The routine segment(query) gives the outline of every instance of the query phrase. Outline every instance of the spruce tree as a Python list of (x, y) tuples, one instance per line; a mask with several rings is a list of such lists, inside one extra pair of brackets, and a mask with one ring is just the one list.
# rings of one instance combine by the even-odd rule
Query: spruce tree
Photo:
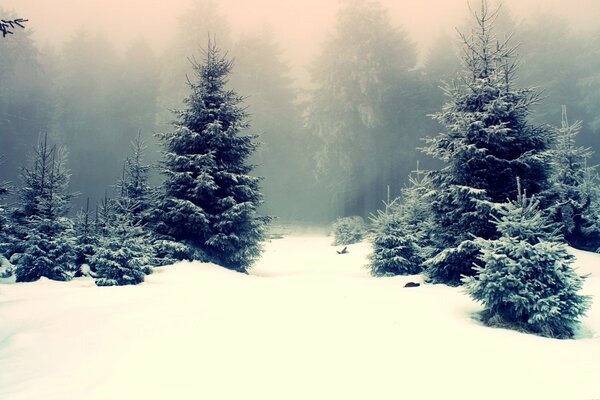
[(127, 198), (122, 198), (117, 201), (113, 199), (111, 209), (115, 210), (109, 221), (104, 227), (103, 234), (99, 236), (93, 248), (93, 254), (89, 259), (90, 266), (95, 272), (96, 283), (98, 286), (131, 285), (143, 282), (145, 275), (151, 272), (150, 264), (153, 258), (154, 251), (148, 233), (135, 220), (135, 211), (138, 205)]
[(152, 189), (149, 184), (149, 174), (152, 166), (144, 162), (147, 145), (141, 134), (140, 130), (135, 138), (131, 143), (131, 148), (130, 155), (126, 158), (122, 177), (117, 186), (121, 198), (128, 198), (132, 205), (132, 209), (130, 211), (136, 223), (146, 223), (148, 220), (148, 214), (151, 210), (152, 206), (152, 200), (151, 195)]
[(74, 227), (76, 235), (76, 240), (77, 246), (76, 250), (77, 256), (77, 265), (89, 264), (89, 260), (94, 251), (94, 247), (97, 243), (98, 236), (97, 236), (94, 224), (92, 213), (90, 209), (90, 199), (87, 198), (85, 207), (80, 210), (75, 217), (74, 223)]
[(249, 175), (253, 167), (246, 162), (256, 148), (255, 136), (245, 135), (241, 132), (248, 128), (247, 115), (242, 105), (242, 99), (233, 91), (226, 88), (227, 79), (233, 64), (227, 59), (213, 41), (209, 40), (207, 48), (203, 51), (203, 63), (193, 62), (197, 81), (189, 83), (191, 93), (185, 100), (185, 108), (178, 112), (174, 130), (160, 135), (165, 149), (164, 153), (165, 195), (160, 209), (161, 217), (157, 225), (158, 232), (185, 243), (195, 250), (194, 258), (214, 262), (230, 269), (245, 272), (259, 256), (268, 218), (259, 216), (256, 211), (261, 203), (259, 188), (260, 178)]
[(539, 209), (539, 201), (529, 197), (519, 189), (516, 200), (501, 205), (498, 209), (499, 215), (493, 221), (501, 237), (495, 239), (487, 240), (479, 238), (477, 242), (481, 249), (477, 276), (465, 278), (465, 291), (484, 306), (483, 319), (488, 325), (509, 327), (550, 337), (565, 338), (573, 336), (578, 320), (590, 306), (590, 297), (579, 295), (578, 291), (582, 288), (584, 278), (576, 274), (571, 265), (574, 259), (568, 252), (558, 233), (560, 228), (549, 220)]
[(592, 180), (595, 176), (593, 169), (587, 165), (593, 153), (591, 148), (576, 146), (576, 138), (582, 127), (582, 121), (569, 122), (565, 105), (562, 107), (562, 114), (561, 127), (555, 129), (555, 147), (551, 153), (553, 166), (553, 172), (551, 177), (552, 185), (546, 195), (550, 203), (548, 210), (554, 221), (560, 224), (563, 236), (568, 243), (573, 246), (590, 250), (596, 250), (600, 245), (600, 231), (595, 229), (587, 222), (597, 219), (600, 215), (596, 214), (592, 206), (593, 194), (592, 188), (598, 184)]
[(390, 202), (385, 202), (385, 210), (378, 210), (377, 214), (371, 218), (374, 232), (372, 236), (373, 252), (370, 258), (370, 268), (373, 276), (385, 276), (414, 274), (422, 272), (422, 263), (433, 253), (429, 236), (431, 229), (431, 215), (428, 202), (428, 195), (430, 183), (426, 172), (418, 169), (409, 175), (409, 185), (402, 190), (402, 196)]
[(22, 171), (23, 186), (20, 191), (21, 207), (18, 213), (19, 232), (23, 235), (22, 252), (16, 260), (16, 275), (17, 281), (35, 281), (41, 277), (45, 277), (56, 280), (67, 280), (71, 278), (76, 270), (76, 248), (72, 221), (66, 217), (72, 195), (68, 191), (69, 173), (66, 167), (66, 154), (64, 148), (49, 145), (46, 134), (41, 137), (34, 150), (31, 165)]
[(489, 239), (498, 236), (489, 216), (498, 204), (516, 196), (514, 182), (518, 175), (529, 193), (535, 194), (547, 188), (549, 167), (546, 153), (552, 136), (548, 129), (530, 124), (528, 120), (531, 106), (538, 100), (539, 94), (532, 88), (518, 89), (514, 86), (516, 68), (515, 49), (509, 45), (509, 40), (500, 41), (494, 36), (493, 23), (497, 13), (489, 10), (484, 0), (480, 13), (474, 13), (478, 25), (470, 36), (462, 35), (464, 70), (457, 80), (444, 88), (449, 100), (434, 117), (446, 130), (434, 137), (427, 138), (424, 152), (445, 163), (443, 168), (430, 174), (436, 189), (431, 201), (435, 228), (434, 236), (438, 253), (425, 263), (429, 280), (454, 285), (460, 284), (461, 276), (475, 274), (472, 266), (478, 254), (478, 245), (471, 239), (478, 237)]

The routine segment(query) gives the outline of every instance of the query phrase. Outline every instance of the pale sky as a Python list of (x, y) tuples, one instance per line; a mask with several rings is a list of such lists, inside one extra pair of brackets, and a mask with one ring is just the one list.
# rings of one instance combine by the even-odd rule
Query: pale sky
[[(177, 17), (188, 9), (193, 0), (0, 0), (0, 6), (17, 11), (19, 15), (30, 19), (29, 25), (42, 45), (49, 43), (56, 44), (69, 37), (72, 32), (82, 26), (93, 32), (101, 30), (118, 45), (126, 44), (139, 37), (146, 38), (160, 52), (177, 26)], [(324, 36), (331, 29), (339, 0), (218, 0), (221, 13), (228, 18), (236, 34), (257, 30), (267, 23), (278, 36), (280, 44), (288, 61), (297, 68), (302, 64), (307, 64), (317, 51)], [(432, 39), (444, 32), (453, 33), (455, 27), (463, 23), (468, 9), (467, 0), (381, 0), (382, 4), (389, 9), (392, 20), (406, 31), (424, 54)], [(520, 20), (544, 11), (555, 13), (568, 21), (575, 30), (600, 28), (600, 0), (505, 0), (504, 3)], [(476, 7), (480, 0), (469, 0)]]

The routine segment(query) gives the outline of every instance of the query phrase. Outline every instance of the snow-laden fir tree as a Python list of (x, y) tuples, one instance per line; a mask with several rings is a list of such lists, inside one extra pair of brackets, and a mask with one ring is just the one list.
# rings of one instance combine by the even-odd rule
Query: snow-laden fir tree
[(472, 241), (473, 237), (496, 238), (496, 230), (490, 222), (490, 214), (496, 205), (516, 196), (514, 183), (517, 176), (521, 177), (522, 185), (531, 194), (547, 189), (549, 168), (546, 152), (551, 140), (551, 133), (548, 129), (530, 124), (528, 120), (531, 107), (540, 95), (532, 88), (518, 89), (514, 87), (516, 65), (514, 48), (509, 45), (508, 40), (498, 41), (493, 32), (493, 21), (498, 13), (489, 10), (484, 0), (480, 13), (474, 13), (477, 25), (470, 36), (463, 36), (463, 71), (458, 80), (444, 88), (449, 100), (434, 117), (446, 130), (434, 137), (427, 138), (426, 153), (444, 162), (445, 167), (430, 174), (436, 189), (432, 199), (432, 208), (435, 227), (434, 236), (439, 253), (425, 262), (429, 281), (460, 285), (461, 275), (473, 275), (472, 265), (478, 254), (477, 242)]
[(332, 230), (334, 237), (334, 245), (349, 245), (357, 243), (363, 240), (367, 232), (364, 220), (361, 216), (351, 216), (349, 217), (339, 217), (332, 225)]
[(593, 168), (588, 166), (588, 162), (593, 153), (591, 149), (576, 145), (576, 138), (582, 127), (581, 121), (569, 122), (565, 105), (562, 107), (562, 114), (561, 127), (555, 129), (555, 147), (551, 153), (553, 166), (553, 172), (551, 178), (552, 184), (547, 194), (549, 205), (548, 210), (554, 221), (560, 224), (563, 236), (568, 243), (576, 247), (592, 250), (596, 250), (600, 245), (600, 232), (589, 228), (594, 226), (586, 222), (600, 218), (599, 214), (595, 214), (592, 206), (593, 188), (597, 183), (589, 180), (595, 176)]
[(178, 112), (174, 131), (160, 135), (165, 149), (164, 153), (165, 195), (159, 210), (161, 217), (157, 224), (158, 231), (188, 245), (194, 249), (193, 258), (214, 262), (230, 269), (245, 272), (259, 256), (268, 218), (259, 216), (257, 212), (262, 197), (259, 191), (260, 179), (250, 175), (252, 166), (246, 161), (256, 148), (255, 136), (246, 135), (242, 132), (248, 128), (247, 115), (242, 105), (242, 99), (233, 91), (226, 88), (227, 79), (233, 64), (210, 39), (204, 53), (202, 63), (193, 63), (197, 81), (189, 83), (191, 93), (185, 100), (185, 108)]
[(76, 237), (77, 248), (76, 249), (77, 257), (76, 259), (77, 265), (89, 264), (89, 258), (93, 255), (94, 247), (97, 243), (98, 235), (97, 236), (93, 217), (90, 208), (90, 199), (87, 197), (85, 208), (82, 208), (76, 215), (74, 219), (74, 226)]
[(138, 284), (144, 281), (145, 275), (151, 272), (150, 262), (153, 258), (153, 249), (149, 235), (136, 220), (135, 210), (139, 206), (126, 197), (118, 200), (111, 200), (112, 205), (111, 209), (115, 210), (108, 223), (104, 226), (103, 234), (99, 236), (93, 248), (93, 254), (89, 259), (90, 266), (95, 273), (96, 282), (97, 286), (131, 285)]
[(143, 237), (149, 247), (147, 254), (149, 258), (148, 264), (155, 266), (167, 265), (182, 259), (187, 258), (190, 252), (186, 245), (178, 243), (164, 236), (155, 234), (148, 228), (148, 224), (152, 222), (153, 215), (156, 211), (154, 205), (159, 203), (161, 194), (159, 190), (150, 186), (149, 181), (149, 174), (152, 166), (144, 163), (147, 146), (139, 131), (136, 137), (132, 142), (130, 154), (125, 160), (122, 175), (116, 186), (118, 196), (116, 200), (112, 202), (114, 210), (104, 210), (103, 214), (108, 214), (104, 218), (113, 218), (112, 212), (119, 214), (125, 213), (124, 220), (131, 219), (130, 224), (136, 228), (132, 235)]
[(121, 198), (125, 197), (129, 199), (133, 207), (130, 211), (134, 219), (134, 222), (142, 224), (148, 222), (148, 214), (152, 207), (152, 189), (149, 184), (149, 174), (152, 166), (144, 162), (147, 146), (145, 141), (142, 137), (140, 130), (135, 138), (131, 143), (131, 148), (130, 155), (126, 158), (123, 170), (123, 174), (117, 185), (118, 190)]
[(535, 333), (545, 336), (559, 338), (572, 337), (579, 319), (590, 306), (590, 297), (578, 294), (585, 278), (578, 275), (571, 266), (574, 257), (568, 253), (566, 246), (559, 235), (560, 227), (550, 221), (546, 215), (539, 210), (539, 201), (527, 197), (519, 188), (516, 200), (501, 205), (498, 209), (499, 217), (495, 217), (493, 221), (501, 237), (495, 239), (477, 239), (481, 251), (479, 257), (478, 275), (465, 278), (465, 291), (476, 300), (482, 303), (485, 308), (482, 314), (483, 321), (489, 325), (508, 327)]
[(371, 218), (373, 229), (372, 241), (373, 247), (369, 265), (373, 276), (385, 276), (414, 274), (422, 272), (422, 262), (431, 256), (432, 251), (431, 242), (429, 235), (431, 231), (431, 214), (428, 199), (430, 184), (427, 173), (418, 169), (409, 175), (409, 185), (403, 189), (401, 197), (389, 202), (385, 202), (385, 210), (378, 210), (377, 214)]
[(15, 213), (18, 215), (19, 231), (23, 236), (22, 253), (17, 255), (15, 264), (17, 281), (34, 281), (42, 277), (57, 280), (69, 280), (76, 271), (76, 246), (72, 221), (66, 216), (68, 211), (72, 194), (68, 192), (69, 172), (66, 168), (66, 153), (63, 147), (49, 146), (46, 133), (40, 139), (34, 151), (30, 166), (23, 169), (22, 175), (23, 185), (20, 190), (21, 208)]

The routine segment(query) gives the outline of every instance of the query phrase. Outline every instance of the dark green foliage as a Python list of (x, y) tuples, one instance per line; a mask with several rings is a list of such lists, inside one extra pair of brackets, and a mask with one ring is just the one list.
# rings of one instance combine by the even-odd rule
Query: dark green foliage
[(131, 149), (130, 154), (125, 160), (122, 177), (117, 184), (117, 189), (121, 199), (126, 199), (131, 205), (131, 210), (129, 210), (133, 219), (135, 224), (145, 224), (149, 219), (149, 214), (153, 206), (152, 189), (148, 183), (151, 165), (144, 163), (145, 155), (147, 148), (146, 142), (142, 138), (141, 130), (136, 137), (131, 143)]
[(348, 245), (357, 243), (363, 240), (366, 233), (365, 223), (362, 217), (356, 216), (346, 217), (339, 218), (333, 223), (332, 228), (334, 239), (334, 245)]
[(247, 115), (241, 104), (243, 100), (232, 91), (224, 88), (232, 66), (213, 42), (209, 41), (202, 64), (195, 64), (196, 82), (190, 82), (191, 94), (185, 100), (185, 108), (178, 112), (174, 131), (159, 135), (165, 147), (164, 155), (165, 197), (158, 210), (160, 217), (156, 224), (157, 233), (167, 236), (191, 246), (203, 261), (211, 261), (234, 270), (245, 272), (259, 256), (268, 218), (258, 216), (257, 210), (261, 203), (261, 195), (259, 191), (259, 178), (249, 175), (253, 167), (246, 162), (256, 148), (255, 136), (243, 135), (242, 131), (248, 128)]
[(429, 197), (430, 183), (427, 174), (417, 168), (409, 177), (409, 184), (402, 192), (402, 197), (396, 199), (390, 203), (386, 203), (384, 211), (380, 210), (372, 219), (373, 231), (373, 249), (370, 266), (372, 275), (379, 276), (415, 274), (422, 272), (422, 263), (431, 256), (433, 251), (430, 235), (432, 230)]
[(551, 337), (562, 338), (572, 337), (579, 319), (590, 306), (590, 297), (577, 294), (582, 287), (584, 278), (577, 275), (571, 266), (574, 259), (556, 234), (559, 228), (548, 221), (547, 217), (539, 210), (539, 202), (519, 192), (517, 200), (502, 205), (499, 210), (500, 217), (495, 219), (494, 223), (501, 236), (493, 240), (476, 239), (481, 249), (477, 276), (465, 278), (465, 291), (486, 308), (482, 313), (483, 321), (492, 326), (503, 326)]
[[(516, 178), (520, 177), (524, 188), (530, 193), (535, 194), (547, 189), (549, 168), (547, 151), (552, 135), (548, 129), (528, 123), (531, 106), (538, 100), (538, 93), (532, 89), (515, 89), (514, 84), (516, 67), (514, 50), (507, 43), (496, 40), (493, 30), (494, 13), (489, 11), (484, 0), (481, 13), (475, 15), (478, 25), (470, 37), (463, 36), (463, 62), (465, 69), (456, 83), (445, 87), (449, 100), (435, 117), (447, 130), (427, 140), (426, 153), (444, 162), (445, 166), (431, 175), (435, 188), (432, 205), (435, 227), (435, 245), (442, 252), (427, 261), (428, 276), (435, 282), (445, 283), (448, 278), (452, 284), (459, 282), (460, 273), (473, 274), (470, 266), (476, 259), (476, 246), (470, 242), (475, 236), (487, 239), (495, 238), (497, 233), (489, 218), (496, 205), (516, 196), (514, 184)], [(447, 268), (456, 272), (443, 272)]]
[(22, 236), (17, 238), (21, 243), (12, 251), (18, 253), (15, 264), (17, 281), (33, 281), (43, 277), (58, 280), (69, 280), (76, 271), (76, 247), (72, 222), (66, 216), (72, 195), (67, 190), (69, 175), (66, 166), (66, 154), (63, 148), (48, 145), (47, 135), (42, 135), (35, 149), (30, 165), (22, 171), (23, 186), (20, 190), (21, 207), (15, 214), (15, 224), (19, 226), (15, 231)]
[(93, 255), (95, 245), (97, 245), (98, 237), (92, 215), (89, 206), (89, 197), (86, 202), (86, 206), (76, 214), (74, 222), (74, 227), (76, 236), (77, 250), (77, 255), (76, 260), (78, 266), (89, 262), (90, 257)]
[(34, 217), (29, 219), (28, 226), (30, 230), (24, 245), (24, 252), (16, 258), (16, 278), (18, 282), (28, 282), (35, 281), (42, 277), (62, 281), (70, 280), (75, 274), (77, 270), (76, 259), (77, 255), (76, 250), (77, 245), (75, 240), (72, 221), (62, 216), (54, 220)]
[(480, 248), (479, 244), (475, 241), (471, 240), (464, 240), (454, 247), (445, 249), (423, 263), (426, 270), (426, 280), (432, 283), (443, 283), (452, 286), (458, 286), (462, 284), (462, 278), (465, 276), (470, 276), (475, 274), (474, 262), (478, 259)]
[(99, 237), (98, 244), (94, 246), (93, 253), (89, 260), (90, 266), (95, 272), (97, 286), (132, 285), (142, 283), (146, 274), (151, 272), (149, 265), (153, 258), (153, 249), (150, 238), (139, 225), (134, 222), (133, 205), (126, 200), (122, 200), (115, 204), (116, 213), (105, 229), (105, 234)]
[(397, 199), (390, 204), (386, 204), (386, 211), (379, 210), (377, 216), (372, 219), (373, 231), (373, 252), (370, 258), (370, 267), (372, 276), (382, 276), (405, 275), (415, 274), (421, 271), (420, 265), (423, 260), (420, 257), (419, 238), (408, 231), (404, 211), (401, 206), (396, 203), (399, 199)]
[(593, 153), (591, 148), (580, 147), (576, 145), (576, 138), (582, 127), (581, 121), (570, 124), (567, 116), (566, 107), (563, 105), (561, 127), (555, 129), (556, 144), (551, 153), (553, 166), (552, 185), (545, 194), (549, 204), (548, 211), (554, 221), (560, 224), (563, 237), (572, 246), (594, 251), (600, 247), (600, 231), (594, 221), (600, 218), (596, 211), (593, 203), (597, 201), (594, 196), (594, 189), (598, 184), (594, 168), (589, 166), (588, 163)]
[(152, 238), (152, 244), (154, 252), (154, 257), (151, 261), (151, 265), (156, 266), (162, 266), (169, 265), (182, 260), (200, 259), (203, 257), (194, 254), (194, 250), (185, 244), (173, 240), (167, 237)]

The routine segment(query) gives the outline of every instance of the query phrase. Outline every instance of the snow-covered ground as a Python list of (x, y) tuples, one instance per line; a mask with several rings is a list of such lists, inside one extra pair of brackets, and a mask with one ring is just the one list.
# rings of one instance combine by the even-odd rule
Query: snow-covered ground
[[(327, 237), (297, 236), (268, 242), (265, 255), (249, 276), (231, 272), (210, 264), (184, 263), (159, 269), (142, 285), (131, 287), (95, 287), (92, 280), (81, 279), (66, 283), (44, 280), (26, 284), (0, 285), (0, 399), (128, 399), (283, 399), (587, 399), (600, 398), (600, 302), (592, 307), (577, 340), (555, 340), (479, 325), (471, 315), (481, 308), (459, 290), (439, 285), (403, 288), (406, 281), (420, 281), (420, 277), (371, 278), (364, 266), (370, 249), (367, 243), (349, 246), (350, 254), (338, 255)], [(586, 284), (586, 293), (600, 295), (600, 255), (576, 251), (580, 273), (592, 273)]]

